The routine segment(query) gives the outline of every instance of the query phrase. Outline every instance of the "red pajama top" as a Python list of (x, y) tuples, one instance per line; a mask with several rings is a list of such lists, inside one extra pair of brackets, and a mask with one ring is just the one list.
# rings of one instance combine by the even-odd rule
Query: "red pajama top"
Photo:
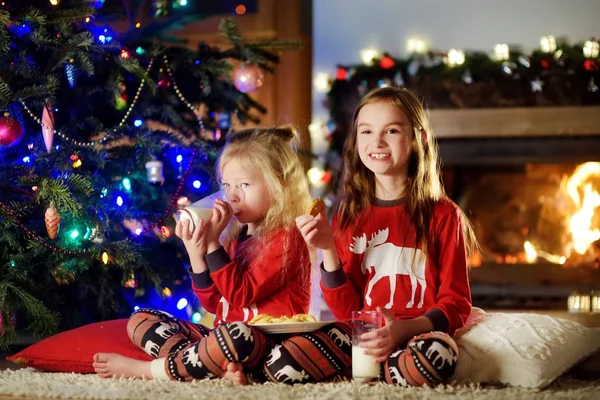
[(299, 231), (295, 227), (291, 229), (281, 229), (271, 235), (261, 243), (247, 243), (251, 245), (261, 246), (258, 256), (245, 265), (234, 255), (241, 242), (255, 240), (242, 233), (232, 247), (230, 254), (222, 247), (206, 255), (209, 270), (200, 274), (191, 274), (193, 283), (192, 287), (204, 308), (215, 315), (215, 326), (228, 322), (251, 320), (255, 315), (265, 313), (278, 317), (282, 315), (292, 315), (300, 313), (308, 313), (310, 298), (310, 280), (311, 262), (307, 247)]
[[(415, 230), (411, 223), (403, 201), (386, 201), (378, 200), (364, 212), (364, 218), (358, 218), (356, 223), (336, 237), (336, 247), (343, 267), (333, 272), (322, 271), (322, 288), (325, 300), (337, 319), (350, 319), (352, 310), (374, 310), (378, 307), (388, 308), (400, 319), (410, 319), (424, 315), (430, 318), (436, 330), (445, 331), (451, 335), (465, 324), (471, 309), (471, 300), (466, 252), (461, 223), (462, 214), (457, 205), (446, 198), (435, 203), (431, 223), (430, 236), (432, 240), (427, 256), (420, 250), (421, 245), (416, 243)], [(338, 225), (334, 219), (333, 228), (335, 233)]]

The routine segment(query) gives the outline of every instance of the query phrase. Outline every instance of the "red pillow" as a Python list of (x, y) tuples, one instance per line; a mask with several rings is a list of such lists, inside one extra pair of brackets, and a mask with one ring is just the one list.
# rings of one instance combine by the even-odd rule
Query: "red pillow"
[(94, 373), (92, 365), (94, 354), (101, 352), (117, 353), (132, 358), (142, 360), (152, 360), (153, 358), (145, 353), (131, 342), (128, 336), (126, 327), (128, 319), (118, 319), (109, 321), (94, 323), (70, 330), (62, 332), (42, 340), (26, 348), (17, 354), (7, 357), (8, 360), (18, 364), (46, 371), (59, 372)]

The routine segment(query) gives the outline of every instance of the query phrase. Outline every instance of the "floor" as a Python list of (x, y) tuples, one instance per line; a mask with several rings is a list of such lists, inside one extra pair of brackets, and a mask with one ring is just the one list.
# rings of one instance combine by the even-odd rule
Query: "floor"
[[(600, 327), (600, 314), (570, 314), (565, 311), (557, 310), (494, 310), (494, 312), (505, 312), (509, 313), (518, 312), (525, 312), (540, 313), (556, 317), (568, 319), (578, 322), (587, 327)], [(599, 351), (587, 360), (570, 371), (571, 376), (578, 379), (592, 380), (596, 380), (600, 379), (600, 351)], [(7, 355), (14, 354), (29, 345), (35, 342), (34, 338), (24, 335), (19, 338), (19, 342), (11, 347), (10, 351), (0, 351), (0, 370), (4, 370), (8, 369), (15, 370), (23, 367), (5, 360)], [(4, 396), (0, 395), (0, 400), (40, 400), (37, 398)], [(327, 315), (322, 318), (326, 319)]]

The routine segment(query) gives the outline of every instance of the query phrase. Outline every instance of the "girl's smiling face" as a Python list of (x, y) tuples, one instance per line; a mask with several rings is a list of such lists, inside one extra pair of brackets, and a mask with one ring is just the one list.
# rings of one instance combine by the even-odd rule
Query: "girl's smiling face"
[(357, 128), (356, 137), (357, 150), (362, 163), (379, 178), (383, 176), (406, 179), (410, 157), (412, 151), (413, 129), (405, 112), (394, 104), (386, 102), (379, 102), (364, 105), (358, 113), (356, 124)]

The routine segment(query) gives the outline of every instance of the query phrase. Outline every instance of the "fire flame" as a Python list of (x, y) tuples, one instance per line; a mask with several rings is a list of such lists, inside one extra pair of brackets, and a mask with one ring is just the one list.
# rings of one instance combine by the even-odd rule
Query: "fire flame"
[[(600, 195), (587, 180), (593, 177), (600, 177), (600, 163), (594, 162), (588, 162), (578, 166), (562, 187), (562, 188), (572, 201), (577, 211), (568, 218), (568, 224), (572, 239), (572, 249), (579, 254), (586, 254), (593, 242), (600, 239), (600, 229), (592, 229), (592, 218), (594, 217), (595, 209), (600, 206)], [(525, 258), (528, 263), (534, 263), (539, 256), (553, 263), (563, 265), (567, 260), (570, 255), (562, 256), (551, 254), (535, 248), (528, 240), (524, 244), (524, 254)]]
[(590, 183), (584, 185), (583, 198), (580, 197), (579, 189), (591, 176), (600, 176), (600, 163), (593, 162), (589, 162), (579, 166), (569, 179), (566, 186), (566, 190), (574, 203), (579, 209), (570, 219), (569, 225), (573, 240), (573, 247), (576, 252), (580, 254), (585, 254), (592, 243), (600, 238), (600, 229), (591, 230), (591, 226), (595, 208), (600, 207), (600, 194), (594, 190)]

